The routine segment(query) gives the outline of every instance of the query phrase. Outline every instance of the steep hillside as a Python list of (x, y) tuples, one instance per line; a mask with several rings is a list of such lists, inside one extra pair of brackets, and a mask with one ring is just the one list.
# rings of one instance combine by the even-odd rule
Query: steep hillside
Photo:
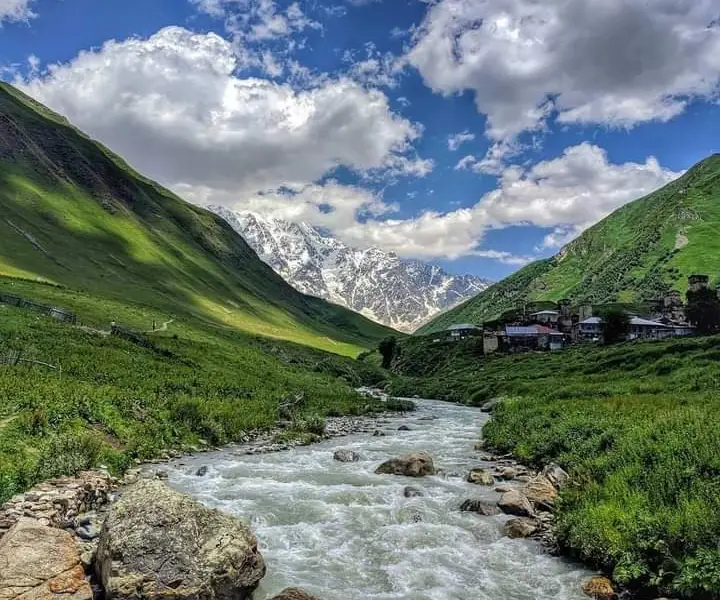
[(265, 262), (299, 291), (328, 300), (362, 314), (375, 321), (402, 331), (412, 332), (435, 315), (475, 295), (490, 285), (489, 281), (469, 275), (452, 275), (438, 266), (416, 260), (408, 260), (377, 248), (359, 249), (351, 248), (338, 239), (305, 223), (294, 223), (280, 219), (267, 218), (248, 212), (234, 212), (222, 207), (208, 207), (227, 220), (244, 238)]
[[(206, 324), (295, 341), (340, 353), (353, 354), (361, 347), (375, 344), (388, 330), (348, 310), (297, 292), (269, 268), (225, 221), (209, 211), (188, 204), (159, 185), (139, 175), (110, 151), (82, 134), (63, 119), (10, 86), (0, 83), (0, 290), (18, 290), (76, 307), (72, 289), (95, 297), (94, 310), (106, 323), (114, 319), (133, 320), (132, 311), (122, 309), (130, 303), (158, 310), (157, 317), (187, 317)], [(28, 281), (53, 283), (59, 287), (29, 285)], [(97, 306), (107, 302), (107, 311), (102, 316)], [(150, 324), (145, 321), (129, 324), (147, 328)]]
[(636, 302), (656, 298), (672, 288), (685, 293), (687, 275), (696, 272), (717, 276), (720, 269), (720, 155), (716, 154), (696, 165), (680, 178), (655, 192), (623, 207), (586, 231), (552, 258), (531, 264), (468, 301), (434, 320), (420, 330), (425, 333), (442, 329), (455, 322), (481, 322), (492, 318), (527, 301), (572, 299), (576, 302)]

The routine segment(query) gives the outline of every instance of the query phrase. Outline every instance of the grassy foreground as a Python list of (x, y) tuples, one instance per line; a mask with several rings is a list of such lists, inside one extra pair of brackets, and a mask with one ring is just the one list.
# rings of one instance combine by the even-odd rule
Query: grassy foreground
[(405, 374), (395, 380), (393, 392), (446, 398), (478, 405), (495, 396), (506, 398), (483, 431), (490, 445), (537, 466), (554, 460), (573, 473), (574, 485), (563, 493), (557, 514), (558, 535), (567, 552), (611, 573), (615, 580), (649, 598), (667, 594), (675, 597), (720, 598), (720, 337), (707, 337), (658, 342), (639, 342), (604, 348), (581, 348), (558, 353), (482, 359), (475, 352), (471, 342), (450, 347), (407, 340), (395, 368)]
[[(165, 449), (229, 442), (251, 429), (268, 427), (278, 420), (281, 400), (301, 396), (296, 415), (296, 433), (317, 431), (323, 416), (367, 412), (379, 408), (376, 404), (355, 394), (353, 386), (376, 383), (383, 373), (354, 360), (286, 342), (256, 337), (223, 329), (213, 330), (184, 322), (171, 323), (166, 331), (148, 335), (151, 347), (61, 323), (31, 311), (0, 304), (0, 502), (40, 480), (103, 464), (119, 473), (136, 459), (153, 458)], [(27, 362), (1, 364), (19, 352)], [(125, 311), (144, 313), (143, 307), (125, 306)]]

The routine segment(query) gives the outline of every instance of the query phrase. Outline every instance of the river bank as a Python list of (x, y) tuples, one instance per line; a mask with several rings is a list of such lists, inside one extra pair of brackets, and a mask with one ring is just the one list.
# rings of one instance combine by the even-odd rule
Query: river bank
[[(506, 458), (493, 457), (474, 447), (487, 416), (476, 410), (450, 404), (421, 401), (417, 412), (400, 416), (328, 420), (328, 439), (285, 452), (268, 433), (245, 443), (146, 465), (130, 474), (125, 484), (140, 479), (166, 479), (170, 486), (228, 514), (240, 517), (257, 534), (268, 571), (254, 598), (268, 598), (288, 586), (299, 586), (326, 600), (345, 598), (518, 598), (535, 598), (538, 585), (545, 597), (572, 600), (583, 598), (582, 583), (590, 574), (578, 567), (547, 554), (538, 542), (508, 537), (508, 524), (523, 520), (494, 509), (483, 515), (483, 507), (495, 507), (507, 491), (521, 489), (534, 474)], [(88, 512), (86, 506), (74, 506), (57, 523), (66, 527), (72, 521), (74, 535), (84, 549), (92, 545), (85, 537), (100, 533), (107, 509), (122, 492), (121, 481), (110, 481), (106, 504)], [(405, 452), (426, 449), (435, 460), (439, 474), (414, 480), (373, 473), (381, 461)], [(492, 474), (493, 486), (476, 485), (466, 482), (471, 468)], [(358, 461), (343, 463), (333, 458), (339, 449), (356, 453)], [(50, 498), (31, 494), (29, 500), (53, 504)], [(33, 503), (23, 506), (23, 514), (32, 513)], [(356, 595), (347, 595), (348, 585)], [(85, 554), (84, 563), (93, 561)]]

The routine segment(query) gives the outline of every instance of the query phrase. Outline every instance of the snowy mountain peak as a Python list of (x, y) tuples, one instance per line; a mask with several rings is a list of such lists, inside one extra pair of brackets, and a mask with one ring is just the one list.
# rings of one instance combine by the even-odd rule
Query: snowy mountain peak
[(234, 212), (219, 206), (207, 207), (226, 220), (248, 243), (266, 263), (299, 291), (342, 305), (380, 323), (405, 332), (412, 332), (438, 313), (453, 307), (487, 288), (492, 282), (470, 275), (452, 275), (435, 265), (416, 260), (401, 259), (395, 253), (373, 248), (363, 250), (351, 248), (337, 238), (306, 223), (298, 223), (266, 217), (250, 212)]

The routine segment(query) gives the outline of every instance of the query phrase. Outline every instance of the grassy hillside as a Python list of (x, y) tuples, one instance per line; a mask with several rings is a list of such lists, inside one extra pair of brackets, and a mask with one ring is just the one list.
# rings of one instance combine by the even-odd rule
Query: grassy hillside
[(559, 539), (566, 552), (610, 573), (615, 580), (641, 593), (638, 597), (653, 598), (661, 596), (705, 599), (720, 598), (720, 451), (720, 336), (655, 342), (633, 342), (610, 347), (584, 347), (560, 352), (479, 358), (471, 342), (451, 344), (423, 344), (420, 337), (403, 341), (403, 351), (393, 368), (406, 375), (396, 377), (392, 391), (397, 394), (453, 399), (477, 405), (497, 396), (506, 398), (484, 430), (485, 439), (500, 452), (511, 452), (527, 463), (539, 466), (555, 461), (571, 472), (575, 484), (563, 492), (557, 515)]
[(16, 285), (11, 279), (23, 278), (22, 291), (59, 300), (75, 309), (73, 294), (55, 288), (30, 286), (28, 281), (42, 281), (93, 294), (97, 306), (89, 312), (99, 321), (130, 320), (130, 325), (147, 328), (151, 323), (134, 321), (129, 313), (115, 314), (111, 308), (137, 304), (153, 309), (162, 322), (172, 317), (298, 342), (352, 356), (391, 331), (345, 309), (298, 293), (275, 274), (223, 220), (207, 211), (191, 205), (133, 171), (125, 162), (60, 118), (7, 84), (0, 83), (0, 278), (0, 292)]
[(690, 170), (682, 177), (646, 197), (626, 205), (585, 232), (553, 258), (531, 264), (421, 328), (420, 334), (440, 330), (453, 323), (466, 322), (480, 323), (529, 301), (572, 299), (577, 303), (586, 302), (602, 303), (615, 302), (635, 303), (659, 297), (667, 291), (674, 289), (685, 292), (687, 275), (697, 272), (717, 277), (720, 263), (720, 155), (713, 155)]
[(252, 428), (265, 428), (277, 422), (282, 400), (300, 396), (293, 435), (304, 436), (316, 431), (323, 416), (364, 413), (380, 406), (358, 396), (352, 387), (376, 383), (384, 374), (352, 359), (269, 338), (254, 337), (227, 329), (210, 334), (184, 327), (147, 335), (150, 344), (145, 346), (84, 328), (56, 322), (49, 317), (7, 305), (0, 305), (0, 502), (40, 480), (103, 464), (120, 473), (136, 459), (152, 458), (167, 449), (222, 443), (237, 439)]

